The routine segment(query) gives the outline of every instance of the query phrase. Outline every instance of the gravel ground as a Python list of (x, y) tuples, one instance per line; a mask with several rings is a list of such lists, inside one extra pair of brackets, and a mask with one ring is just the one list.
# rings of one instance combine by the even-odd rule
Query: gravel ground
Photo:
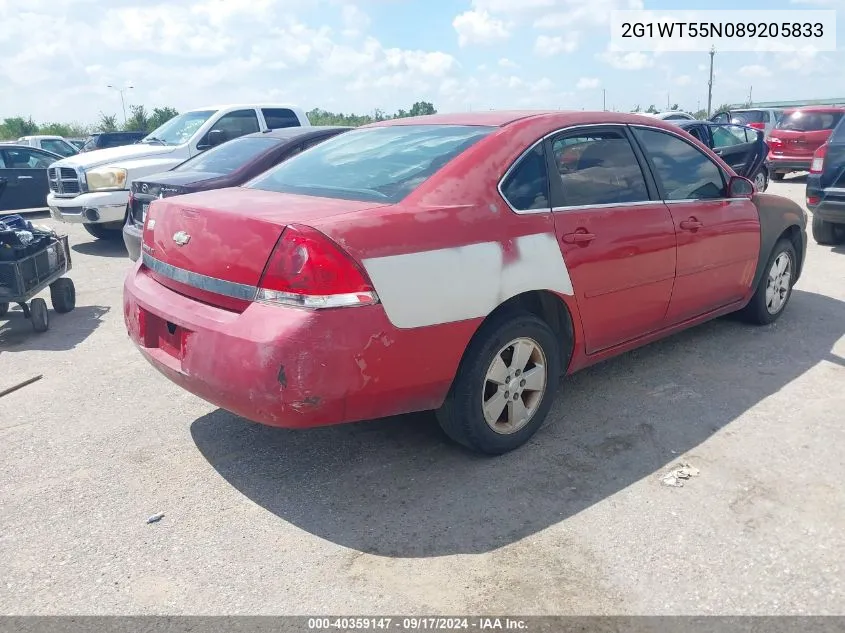
[[(0, 321), (0, 389), (37, 373), (44, 379), (0, 399), (0, 562), (0, 614), (295, 614), (450, 613), (587, 614), (845, 614), (845, 312), (845, 249), (810, 245), (804, 275), (783, 318), (772, 327), (754, 328), (724, 318), (584, 371), (565, 381), (547, 423), (528, 446), (498, 459), (479, 458), (445, 442), (430, 414), (306, 431), (277, 430), (247, 423), (175, 387), (146, 364), (127, 339), (121, 313), (122, 278), (130, 263), (121, 244), (94, 242), (80, 227), (70, 227), (78, 308), (68, 315), (53, 314), (50, 332), (36, 336), (18, 310)], [(683, 461), (700, 471), (681, 488), (662, 485), (661, 476)], [(773, 184), (769, 190), (802, 201), (804, 185), (801, 177)], [(165, 518), (147, 525), (146, 518), (161, 511)]]

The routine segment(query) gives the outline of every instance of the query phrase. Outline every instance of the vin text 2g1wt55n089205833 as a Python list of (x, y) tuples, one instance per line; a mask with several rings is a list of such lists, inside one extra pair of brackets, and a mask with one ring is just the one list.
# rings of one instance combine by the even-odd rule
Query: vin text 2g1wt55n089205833
[(150, 206), (143, 234), (142, 257), (125, 279), (124, 314), (129, 334), (147, 360), (174, 382), (218, 406), (255, 421), (283, 427), (307, 427), (434, 409), (447, 435), (475, 450), (496, 455), (520, 446), (538, 429), (549, 411), (560, 376), (734, 310), (755, 323), (771, 323), (783, 313), (806, 253), (806, 213), (786, 198), (759, 193), (710, 150), (676, 126), (647, 117), (606, 113), (542, 113), (484, 112), (387, 121), (347, 132), (301, 153), (241, 187), (157, 200)]

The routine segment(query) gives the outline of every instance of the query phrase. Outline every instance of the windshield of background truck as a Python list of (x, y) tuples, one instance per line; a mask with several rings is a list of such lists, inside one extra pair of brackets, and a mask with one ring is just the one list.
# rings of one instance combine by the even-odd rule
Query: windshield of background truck
[(171, 119), (146, 136), (139, 142), (146, 143), (156, 143), (161, 142), (167, 145), (180, 145), (187, 142), (208, 119), (216, 112), (210, 109), (209, 111), (194, 111), (181, 114)]

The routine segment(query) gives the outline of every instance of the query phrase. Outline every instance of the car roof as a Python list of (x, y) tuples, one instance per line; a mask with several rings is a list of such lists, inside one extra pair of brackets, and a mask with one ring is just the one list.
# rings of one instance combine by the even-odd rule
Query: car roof
[(256, 138), (261, 137), (268, 138), (274, 138), (282, 140), (286, 140), (303, 136), (318, 135), (322, 132), (337, 130), (341, 131), (355, 129), (350, 126), (293, 126), (248, 134), (240, 138)]
[(785, 114), (797, 112), (815, 112), (822, 113), (845, 112), (845, 106), (814, 105), (816, 106), (804, 106), (788, 108), (784, 112)]
[(520, 121), (532, 119), (537, 120), (551, 120), (559, 126), (590, 124), (645, 124), (670, 130), (675, 129), (675, 121), (668, 122), (661, 119), (640, 114), (602, 111), (551, 110), (549, 111), (494, 111), (440, 114), (386, 120), (369, 124), (361, 127), (377, 127), (411, 125), (471, 125), (501, 127)]
[(212, 105), (190, 109), (185, 112), (207, 111), (212, 110), (214, 111), (236, 109), (257, 109), (274, 108), (289, 109), (298, 112), (302, 111), (301, 107), (295, 104), (275, 103), (235, 103), (233, 104), (224, 104)]
[(64, 137), (57, 135), (27, 135), (19, 138), (18, 140), (40, 139), (47, 140), (65, 140)]
[(2, 149), (24, 149), (29, 151), (33, 151), (45, 153), (58, 158), (65, 158), (58, 154), (42, 148), (38, 148), (27, 145), (16, 143), (0, 143), (2, 145)]

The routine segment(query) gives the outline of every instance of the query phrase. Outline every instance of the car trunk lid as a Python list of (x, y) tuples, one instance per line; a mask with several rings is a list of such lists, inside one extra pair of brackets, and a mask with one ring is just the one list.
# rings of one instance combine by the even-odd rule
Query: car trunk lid
[(377, 203), (314, 197), (241, 188), (229, 188), (155, 200), (149, 209), (143, 237), (143, 258), (150, 275), (163, 285), (175, 291), (206, 303), (236, 310), (244, 308), (253, 298), (266, 263), (285, 227), (292, 222), (314, 226), (322, 219), (385, 205)]

